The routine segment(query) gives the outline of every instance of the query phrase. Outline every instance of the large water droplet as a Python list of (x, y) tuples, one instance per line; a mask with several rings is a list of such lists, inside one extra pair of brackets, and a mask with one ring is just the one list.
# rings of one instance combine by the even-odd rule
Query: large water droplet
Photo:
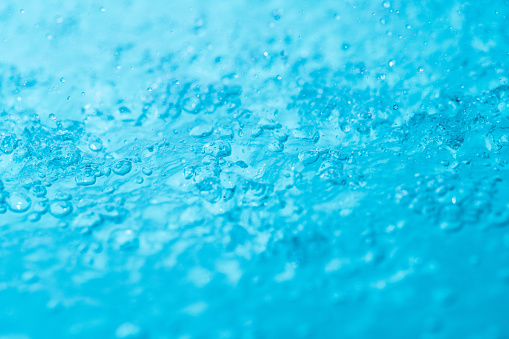
[(30, 208), (31, 204), (31, 199), (25, 194), (21, 192), (14, 192), (9, 195), (6, 200), (9, 210), (16, 213), (21, 213), (26, 211)]

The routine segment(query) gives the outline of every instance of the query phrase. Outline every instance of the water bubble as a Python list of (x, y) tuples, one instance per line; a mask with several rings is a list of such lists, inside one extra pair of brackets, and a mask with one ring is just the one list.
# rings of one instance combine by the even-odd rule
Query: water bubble
[(103, 222), (103, 218), (97, 212), (93, 211), (88, 211), (79, 214), (71, 223), (71, 228), (74, 230), (78, 230), (86, 232), (95, 227), (99, 226)]
[(132, 165), (131, 161), (127, 160), (120, 160), (116, 162), (115, 162), (112, 167), (113, 172), (118, 175), (123, 176), (127, 174), (131, 171), (132, 167)]
[(92, 185), (96, 183), (96, 176), (91, 173), (87, 172), (83, 173), (78, 174), (75, 178), (75, 181), (78, 186), (88, 186)]
[(131, 323), (124, 323), (120, 326), (119, 326), (115, 332), (115, 336), (120, 339), (130, 339), (141, 338), (141, 334), (142, 332), (139, 326), (137, 326)]
[(57, 200), (64, 201), (68, 201), (72, 200), (72, 195), (68, 193), (65, 193), (59, 192), (55, 194), (55, 199)]
[(235, 164), (241, 168), (245, 169), (246, 168), (248, 167), (247, 163), (243, 161), (240, 161), (240, 160), (235, 163)]
[(41, 185), (35, 185), (37, 186), (33, 186), (31, 190), (32, 194), (37, 197), (42, 197), (46, 195), (47, 193), (46, 187), (45, 187)]
[(383, 1), (383, 7), (387, 9), (391, 7), (391, 5), (389, 1), (385, 1), (384, 3)]
[(283, 14), (283, 10), (281, 9), (276, 10), (272, 11), (272, 16), (275, 20), (279, 20), (282, 16)]
[(62, 77), (61, 79), (60, 77), (60, 82), (63, 83), (65, 83), (66, 80)]
[(93, 141), (95, 142), (91, 142), (89, 145), (90, 150), (97, 152), (101, 151), (103, 147), (102, 143), (98, 141)]
[(259, 127), (263, 128), (265, 130), (271, 130), (279, 128), (281, 128), (281, 124), (278, 122), (272, 119), (268, 119), (262, 118), (259, 123)]
[(48, 211), (49, 207), (49, 205), (47, 201), (39, 201), (35, 203), (33, 207), (33, 210), (39, 214), (44, 214)]
[(147, 175), (148, 176), (152, 175), (152, 170), (150, 168), (144, 167), (142, 170), (143, 174)]
[(67, 201), (55, 201), (57, 202), (53, 202), (50, 206), (50, 214), (57, 218), (61, 218), (66, 216), (70, 214), (73, 210), (73, 207), (71, 202)]
[(254, 127), (251, 131), (251, 136), (256, 137), (260, 136), (263, 133), (263, 129), (259, 126)]
[(278, 152), (282, 152), (284, 149), (284, 144), (278, 141), (274, 141), (269, 144), (268, 148), (270, 151), (278, 153)]
[(396, 62), (394, 60), (390, 60), (388, 63), (389, 66), (391, 67), (395, 66)]
[(13, 192), (8, 196), (6, 200), (9, 210), (16, 213), (21, 213), (25, 212), (30, 208), (31, 204), (31, 199), (25, 194), (21, 192)]
[(340, 128), (342, 132), (347, 133), (349, 133), (351, 130), (351, 126), (349, 124), (345, 123), (343, 124), (342, 124)]
[(288, 138), (288, 134), (283, 131), (284, 130), (278, 129), (273, 131), (272, 134), (276, 140), (280, 141), (281, 142), (286, 142)]
[(107, 194), (111, 194), (114, 193), (115, 189), (115, 188), (111, 186), (108, 186), (104, 188), (103, 193)]
[(139, 246), (139, 240), (136, 235), (132, 230), (115, 230), (110, 236), (110, 243), (113, 249), (128, 252), (137, 250)]
[(196, 138), (202, 138), (211, 135), (213, 131), (213, 127), (210, 125), (197, 125), (199, 126), (195, 126), (190, 132), (189, 135)]
[(194, 175), (195, 171), (194, 168), (193, 168), (189, 166), (185, 166), (183, 172), (184, 178), (187, 180), (191, 179)]
[(48, 117), (49, 119), (54, 121), (55, 119), (56, 121), (56, 115), (54, 113), (50, 113)]
[(33, 212), (31, 213), (29, 213), (27, 217), (27, 220), (31, 222), (36, 222), (40, 220), (41, 219), (41, 215), (39, 213)]
[(145, 181), (144, 180), (143, 177), (139, 176), (136, 178), (136, 183), (141, 184)]
[(394, 104), (393, 106), (393, 110), (398, 110), (399, 107), (398, 104)]
[(107, 178), (111, 173), (111, 169), (110, 167), (106, 167), (101, 170), (102, 175), (106, 176)]
[(205, 154), (220, 158), (230, 156), (231, 154), (231, 146), (229, 142), (225, 140), (220, 140), (220, 141), (209, 143), (205, 145), (204, 145), (203, 149)]
[(312, 125), (304, 125), (294, 130), (293, 131), (293, 136), (298, 139), (304, 141), (311, 142), (315, 143), (319, 141), (320, 137), (320, 134), (316, 127)]
[(18, 141), (15, 135), (5, 134), (7, 135), (0, 135), (0, 150), (5, 154), (11, 154), (18, 146)]
[(301, 162), (305, 165), (308, 165), (313, 163), (316, 162), (319, 156), (319, 152), (317, 151), (303, 151), (305, 152), (301, 152), (298, 157)]

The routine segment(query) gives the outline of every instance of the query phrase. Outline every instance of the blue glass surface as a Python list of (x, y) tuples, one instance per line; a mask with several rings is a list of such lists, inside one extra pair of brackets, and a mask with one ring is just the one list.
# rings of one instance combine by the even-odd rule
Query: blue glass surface
[(1, 0), (0, 5), (0, 339), (73, 338), (186, 339), (223, 338), (509, 338), (509, 1), (361, 1), (239, 0), (235, 1), (51, 0)]

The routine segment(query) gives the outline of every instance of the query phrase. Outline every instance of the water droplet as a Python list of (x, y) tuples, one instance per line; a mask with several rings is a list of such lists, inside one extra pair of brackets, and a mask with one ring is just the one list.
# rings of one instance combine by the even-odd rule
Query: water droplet
[(72, 212), (73, 208), (72, 203), (68, 201), (55, 201), (57, 202), (53, 202), (50, 206), (50, 214), (57, 218), (61, 218), (66, 216), (70, 214)]
[(213, 131), (213, 127), (210, 125), (198, 125), (191, 129), (189, 135), (196, 138), (202, 138), (211, 135)]
[(147, 175), (148, 176), (152, 175), (152, 170), (150, 168), (144, 167), (142, 170), (143, 174)]
[(383, 7), (387, 9), (390, 8), (391, 5), (389, 1), (385, 1), (383, 4)]
[(256, 137), (260, 136), (263, 132), (263, 129), (261, 127), (258, 126), (254, 127), (251, 131), (251, 136)]
[(48, 211), (49, 207), (49, 205), (47, 201), (39, 201), (34, 204), (33, 210), (39, 214), (44, 214)]
[(78, 174), (75, 178), (75, 181), (78, 186), (88, 186), (92, 185), (96, 183), (96, 178), (92, 173), (86, 172), (87, 173), (82, 173)]
[(91, 142), (89, 146), (90, 150), (97, 152), (101, 151), (103, 147), (101, 142), (95, 141), (93, 142)]
[(141, 184), (145, 181), (144, 180), (143, 177), (139, 176), (136, 178), (136, 183)]
[(399, 107), (398, 104), (394, 104), (393, 106), (393, 110), (398, 110)]
[(79, 214), (71, 223), (71, 228), (74, 230), (78, 230), (84, 232), (86, 232), (93, 228), (98, 226), (102, 223), (103, 219), (97, 212), (93, 211), (88, 211)]
[(317, 160), (319, 156), (319, 152), (315, 151), (303, 151), (305, 152), (301, 152), (298, 157), (301, 162), (306, 166), (313, 163)]
[(112, 194), (115, 190), (115, 188), (111, 186), (108, 186), (104, 188), (103, 193), (108, 194)]
[(6, 200), (9, 210), (16, 213), (21, 213), (25, 212), (30, 208), (31, 204), (31, 199), (25, 194), (21, 192), (14, 192), (9, 195)]
[(388, 64), (391, 68), (392, 67), (395, 66), (396, 62), (394, 60), (390, 60)]
[(349, 124), (345, 123), (343, 124), (342, 124), (340, 128), (342, 132), (347, 133), (349, 133), (351, 130), (351, 126)]
[(63, 83), (65, 83), (66, 80), (62, 77), (61, 79), (60, 77), (60, 82)]
[(36, 212), (32, 212), (28, 214), (27, 219), (28, 221), (32, 222), (36, 222), (40, 220), (42, 215)]
[(141, 328), (131, 323), (124, 323), (120, 326), (119, 326), (115, 332), (116, 337), (120, 339), (130, 339), (139, 338), (141, 334)]
[(112, 167), (113, 172), (118, 175), (123, 176), (127, 174), (131, 171), (132, 167), (132, 165), (131, 161), (127, 160), (120, 160), (116, 162), (115, 162), (113, 166)]
[(15, 135), (7, 134), (5, 135), (0, 135), (0, 150), (5, 154), (11, 154), (18, 146), (18, 141)]
[(37, 185), (33, 187), (32, 187), (31, 191), (34, 196), (38, 197), (42, 197), (46, 195), (47, 193), (46, 187), (45, 187), (41, 185)]
[(64, 201), (68, 201), (72, 200), (72, 195), (68, 193), (65, 193), (59, 192), (55, 194), (55, 199), (57, 200)]
[(270, 143), (268, 147), (270, 151), (275, 152), (282, 152), (284, 149), (284, 144), (278, 141), (274, 141)]
[(56, 121), (56, 115), (54, 113), (50, 113), (48, 117), (49, 119), (54, 121), (55, 119)]
[(135, 232), (131, 230), (116, 230), (111, 234), (110, 239), (110, 243), (113, 249), (124, 251), (127, 252), (133, 251), (137, 249), (139, 245), (139, 240), (136, 236)]
[(220, 141), (209, 143), (205, 145), (204, 145), (203, 149), (205, 154), (210, 155), (221, 158), (224, 157), (231, 155), (231, 146), (229, 142), (224, 140), (220, 140)]

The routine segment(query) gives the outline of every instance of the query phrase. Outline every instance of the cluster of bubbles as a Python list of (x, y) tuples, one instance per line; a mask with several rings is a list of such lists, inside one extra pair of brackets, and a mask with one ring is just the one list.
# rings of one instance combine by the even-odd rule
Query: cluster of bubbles
[[(314, 42), (299, 43), (300, 36), (284, 25), (295, 13), (271, 7), (263, 41), (234, 37), (238, 54), (210, 57), (189, 47), (181, 55), (140, 53), (140, 59), (125, 57), (138, 47), (125, 46), (116, 50), (114, 70), (97, 80), (90, 70), (79, 78), (96, 88), (78, 97), (59, 92), (64, 105), (48, 94), (48, 86), (72, 86), (73, 78), (0, 65), (0, 235), (6, 243), (0, 247), (0, 262), (7, 273), (0, 273), (0, 300), (4, 293), (47, 293), (30, 303), (44, 315), (27, 328), (27, 334), (49, 317), (65, 317), (57, 336), (98, 334), (118, 338), (178, 338), (348, 337), (357, 332), (372, 337), (385, 326), (374, 319), (384, 312), (398, 316), (407, 311), (401, 304), (410, 297), (415, 297), (415, 309), (423, 309), (426, 324), (418, 330), (431, 337), (461, 336), (462, 317), (450, 317), (451, 308), (480, 304), (479, 298), (463, 300), (459, 291), (464, 288), (465, 296), (486, 285), (507, 301), (509, 272), (503, 267), (509, 262), (509, 89), (502, 61), (483, 55), (482, 63), (495, 67), (498, 78), (473, 61), (476, 54), (441, 60), (437, 71), (426, 60), (436, 60), (435, 53), (375, 58), (356, 40), (336, 41), (341, 66), (328, 58), (327, 49), (313, 52)], [(387, 1), (377, 4), (377, 24), (385, 39), (414, 39), (413, 44), (424, 36), (417, 23), (401, 25), (398, 7), (412, 14), (413, 6)], [(490, 318), (474, 322), (477, 331), (493, 328), (503, 334), (507, 327), (496, 308)], [(205, 17), (194, 21), (189, 37), (214, 40), (206, 34), (212, 29)], [(479, 81), (468, 85), (453, 69), (441, 75), (443, 63), (462, 65)], [(454, 274), (470, 275), (476, 269), (486, 272), (489, 282), (480, 278), (467, 288), (455, 281)], [(9, 297), (19, 305), (6, 311), (0, 305), (0, 317), (24, 312), (22, 297)], [(120, 64), (132, 64), (135, 81), (126, 86)], [(327, 20), (341, 22), (349, 18), (336, 11), (326, 11)], [(99, 309), (110, 301), (121, 305), (112, 315)], [(447, 41), (449, 32), (462, 29), (452, 25), (436, 38)], [(409, 327), (422, 322), (421, 313), (409, 317)], [(349, 320), (338, 329), (333, 325), (339, 318)], [(21, 323), (20, 317), (11, 318), (13, 324)], [(324, 14), (313, 14), (320, 23)]]

